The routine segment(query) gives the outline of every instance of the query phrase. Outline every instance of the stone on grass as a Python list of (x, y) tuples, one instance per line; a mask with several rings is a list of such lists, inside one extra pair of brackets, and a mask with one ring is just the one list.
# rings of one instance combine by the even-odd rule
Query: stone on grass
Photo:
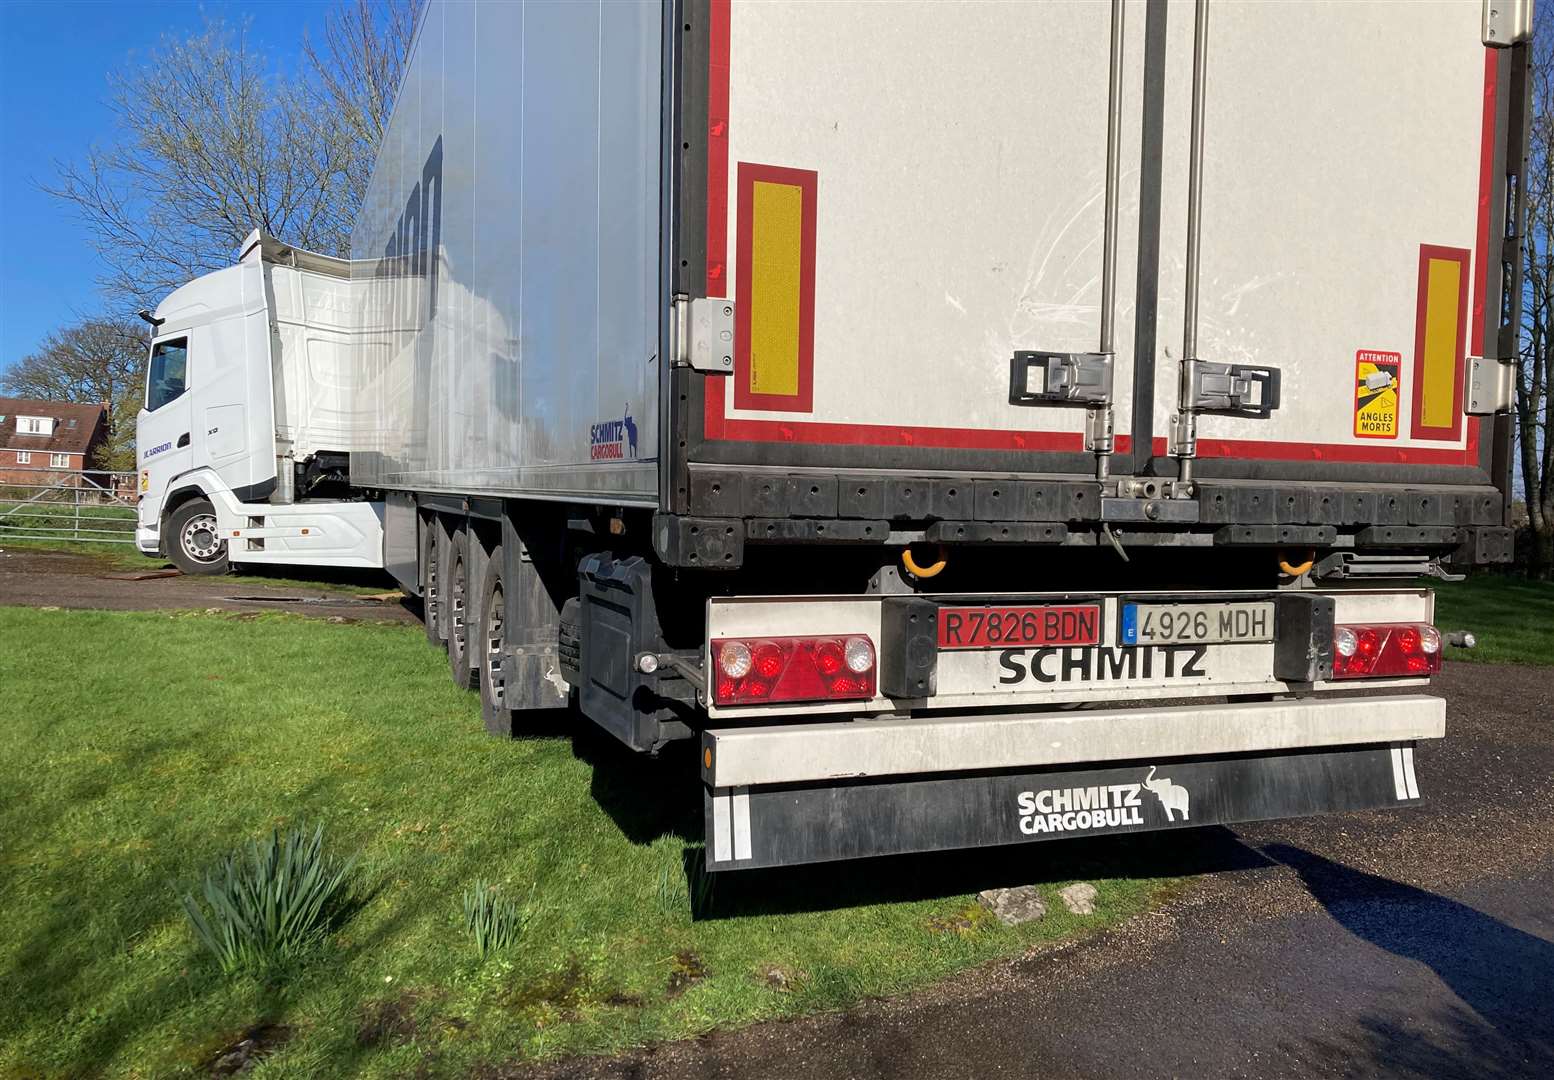
[(1094, 902), (1098, 891), (1092, 884), (1080, 882), (1065, 887), (1059, 891), (1059, 896), (1069, 912), (1079, 915), (1094, 915)]
[(977, 899), (980, 904), (991, 912), (1003, 923), (1011, 926), (1041, 919), (1046, 913), (1046, 907), (1036, 886), (1028, 885), (1009, 888), (988, 889), (978, 894)]

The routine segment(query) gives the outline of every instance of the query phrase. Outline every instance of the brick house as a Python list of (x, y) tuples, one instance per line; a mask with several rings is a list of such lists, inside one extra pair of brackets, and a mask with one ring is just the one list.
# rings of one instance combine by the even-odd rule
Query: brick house
[(62, 470), (77, 471), (93, 467), (93, 456), (108, 437), (108, 407), (104, 404), (81, 404), (53, 401), (0, 397), (0, 483), (33, 484), (46, 481), (48, 477), (36, 470)]

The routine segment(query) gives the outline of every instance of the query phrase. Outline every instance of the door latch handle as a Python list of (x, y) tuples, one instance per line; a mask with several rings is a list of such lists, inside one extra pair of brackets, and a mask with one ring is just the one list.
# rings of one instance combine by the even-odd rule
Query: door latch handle
[(182, 448), (190, 445), (190, 433), (183, 433), (178, 439), (176, 443), (176, 448)]
[(1280, 391), (1280, 372), (1279, 368), (1256, 365), (1229, 364), (1192, 360), (1185, 372), (1188, 394), (1183, 398), (1198, 412), (1266, 419), (1279, 407)]

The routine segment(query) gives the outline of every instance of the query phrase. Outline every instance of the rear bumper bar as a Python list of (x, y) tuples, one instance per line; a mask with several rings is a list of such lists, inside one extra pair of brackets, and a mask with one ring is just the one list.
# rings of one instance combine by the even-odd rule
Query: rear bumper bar
[(713, 789), (829, 780), (1002, 769), (1157, 758), (1197, 757), (1443, 738), (1446, 702), (1426, 694), (1151, 708), (1127, 708), (801, 724), (707, 730), (703, 736), (703, 781)]
[(1444, 735), (1444, 701), (1419, 695), (1011, 716), (1004, 715), (714, 730), (704, 733), (704, 807), (709, 870), (746, 869), (1091, 835), (1107, 835), (1405, 805), (1419, 801), (1413, 742)]

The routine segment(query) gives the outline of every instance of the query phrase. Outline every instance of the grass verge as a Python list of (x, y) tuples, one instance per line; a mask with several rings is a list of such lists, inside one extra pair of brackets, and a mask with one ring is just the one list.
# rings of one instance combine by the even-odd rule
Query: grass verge
[[(507, 742), (483, 734), (475, 696), (457, 691), (416, 627), (331, 624), (296, 618), (0, 609), (0, 739), (0, 907), (8, 917), (0, 945), (0, 1076), (201, 1075), (245, 1036), (269, 1052), (246, 1075), (464, 1076), (483, 1066), (574, 1052), (595, 1052), (830, 1008), (919, 986), (967, 967), (1089, 931), (1140, 909), (1214, 837), (1187, 833), (720, 876), (698, 918), (690, 912), (702, 808), (693, 757), (640, 760), (562, 721), (539, 737)], [(196, 943), (177, 898), (222, 856), (249, 838), (300, 820), (323, 823), (331, 850), (362, 853), (359, 906), (313, 961), (279, 982), (222, 977)], [(1051, 894), (1046, 920), (1010, 929), (980, 911), (969, 891), (1036, 880), (1051, 892), (1078, 877), (1098, 885), (1097, 916), (1071, 916)], [(483, 877), (525, 906), (519, 945), (481, 962), (464, 923), (463, 893)]]
[(1478, 573), (1461, 582), (1432, 582), (1437, 598), (1436, 623), (1444, 631), (1471, 630), (1478, 640), (1475, 649), (1447, 649), (1447, 659), (1479, 662), (1554, 665), (1554, 583), (1534, 581), (1502, 574)]

